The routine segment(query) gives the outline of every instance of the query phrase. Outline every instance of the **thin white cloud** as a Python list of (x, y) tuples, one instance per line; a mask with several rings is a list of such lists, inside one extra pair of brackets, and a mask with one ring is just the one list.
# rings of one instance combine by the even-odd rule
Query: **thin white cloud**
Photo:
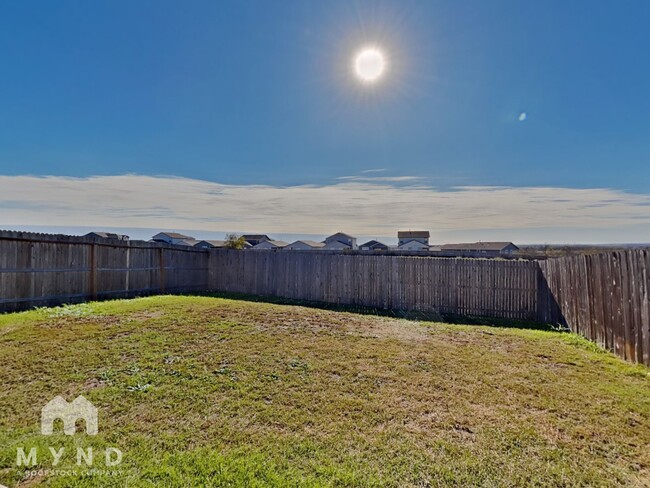
[(387, 171), (387, 169), (385, 168), (378, 168), (376, 169), (368, 169), (360, 171), (361, 174), (374, 173), (378, 173)]
[[(79, 178), (48, 176), (0, 176), (0, 227), (48, 225), (60, 226), (127, 227), (207, 230), (248, 229), (279, 233), (323, 234), (342, 229), (362, 235), (391, 236), (399, 228), (420, 228), (443, 232), (463, 232), (480, 229), (495, 231), (510, 229), (563, 229), (561, 234), (578, 239), (580, 229), (601, 229), (604, 236), (615, 226), (649, 229), (650, 223), (650, 195), (634, 194), (612, 189), (580, 189), (549, 187), (478, 187), (466, 186), (442, 190), (427, 186), (404, 186), (393, 180), (365, 181), (345, 180), (325, 186), (307, 185), (284, 187), (261, 185), (228, 185), (189, 178), (122, 175)], [(649, 240), (647, 236), (640, 235), (638, 240)]]
[(337, 180), (342, 180), (360, 182), (390, 182), (394, 183), (403, 182), (409, 182), (422, 181), (426, 180), (426, 178), (415, 176), (366, 176), (352, 175), (350, 176), (346, 176), (338, 177)]

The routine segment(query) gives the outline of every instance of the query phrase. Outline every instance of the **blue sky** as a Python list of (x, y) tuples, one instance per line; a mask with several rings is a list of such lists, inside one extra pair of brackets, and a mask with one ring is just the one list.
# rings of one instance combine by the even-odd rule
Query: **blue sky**
[[(166, 203), (132, 201), (123, 180), (103, 179), (110, 189), (96, 207), (88, 226), (116, 227), (135, 207), (143, 218), (123, 220), (133, 227), (178, 228), (212, 231), (249, 230), (268, 221), (267, 231), (319, 234), (311, 221), (326, 221), (322, 235), (339, 226), (373, 236), (393, 235), (397, 225), (426, 226), (442, 238), (460, 232), (469, 239), (516, 236), (538, 242), (553, 241), (650, 241), (650, 10), (650, 1), (396, 1), (170, 2), (157, 0), (132, 2), (4, 2), (0, 7), (0, 179), (0, 226), (73, 226), (80, 219), (59, 189), (84, 181), (64, 179), (132, 175), (177, 177), (179, 186), (189, 182), (214, 183), (250, 196), (258, 186), (279, 190), (273, 202), (259, 202), (248, 210), (255, 215), (275, 207), (261, 223), (251, 219), (220, 201), (213, 218), (194, 219), (173, 204), (174, 192), (160, 196)], [(419, 209), (416, 217), (385, 222), (382, 195), (399, 200), (405, 209), (417, 205), (422, 191), (443, 196), (465, 191), (479, 209), (488, 204), (483, 187), (508, 187), (513, 208), (533, 205), (516, 220), (503, 215), (507, 207), (459, 227), (458, 205), (441, 218), (439, 208)], [(351, 58), (360, 45), (379, 44), (389, 60), (385, 78), (371, 87), (361, 85), (351, 73)], [(313, 211), (288, 224), (305, 186), (346, 191), (347, 211)], [(367, 196), (370, 190), (379, 204), (356, 213), (350, 207)], [(549, 203), (559, 224), (534, 219)], [(52, 176), (44, 190), (37, 179), (16, 179), (19, 175)], [(549, 188), (543, 196), (526, 191), (532, 188)], [(20, 197), (38, 189), (38, 199)], [(567, 189), (567, 198), (558, 197), (557, 189)], [(588, 204), (579, 190), (591, 191)], [(602, 215), (589, 210), (603, 207)]]

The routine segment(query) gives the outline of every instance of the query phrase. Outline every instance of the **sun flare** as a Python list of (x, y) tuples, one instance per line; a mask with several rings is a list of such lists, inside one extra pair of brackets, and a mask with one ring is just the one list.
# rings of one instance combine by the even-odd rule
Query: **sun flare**
[(360, 50), (354, 57), (354, 69), (355, 73), (360, 80), (367, 83), (377, 82), (383, 75), (386, 69), (386, 62), (385, 57), (381, 50), (374, 47), (368, 47)]

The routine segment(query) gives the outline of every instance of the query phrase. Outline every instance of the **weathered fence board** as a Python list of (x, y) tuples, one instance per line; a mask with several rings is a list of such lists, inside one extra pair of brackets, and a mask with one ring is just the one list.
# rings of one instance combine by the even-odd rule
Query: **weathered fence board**
[(557, 321), (565, 324), (572, 330), (610, 350), (622, 358), (650, 365), (650, 300), (648, 293), (650, 286), (650, 249), (636, 249), (591, 255), (570, 256), (539, 262), (543, 278), (559, 306), (560, 316)]

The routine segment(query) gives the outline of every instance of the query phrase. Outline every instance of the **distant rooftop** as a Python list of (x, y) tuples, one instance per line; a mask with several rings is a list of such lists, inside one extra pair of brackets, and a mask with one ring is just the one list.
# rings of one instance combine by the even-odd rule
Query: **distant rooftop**
[(322, 242), (318, 242), (311, 240), (299, 240), (294, 242), (294, 243), (301, 242), (308, 245), (312, 247), (318, 247), (318, 248), (326, 246), (324, 245), (326, 244)]
[(362, 247), (369, 247), (377, 245), (385, 246), (388, 247), (387, 245), (379, 241), (375, 240), (371, 240), (369, 241), (364, 243), (359, 246)]
[(84, 237), (90, 237), (95, 236), (103, 238), (110, 239), (128, 240), (130, 236), (115, 233), (107, 232), (99, 232), (94, 231), (92, 232), (86, 233)]
[(354, 236), (351, 235), (343, 232), (337, 232), (328, 237), (341, 236), (346, 237), (352, 239), (354, 239)]
[(410, 231), (398, 231), (398, 237), (399, 239), (408, 238), (429, 238), (430, 236), (430, 232), (428, 231), (412, 231), (408, 230)]
[(161, 234), (173, 239), (193, 239), (193, 237), (191, 236), (184, 235), (179, 233), (169, 232), (160, 232), (159, 234), (155, 234), (157, 235)]
[(284, 247), (288, 245), (289, 243), (279, 240), (270, 240), (264, 242), (268, 242), (279, 247)]
[(198, 246), (199, 244), (206, 243), (214, 247), (224, 247), (226, 241), (222, 240), (201, 240), (197, 242), (196, 242), (195, 246)]
[(196, 239), (192, 238), (186, 238), (188, 239), (184, 239), (178, 243), (177, 244), (181, 245), (194, 246), (200, 242)]

